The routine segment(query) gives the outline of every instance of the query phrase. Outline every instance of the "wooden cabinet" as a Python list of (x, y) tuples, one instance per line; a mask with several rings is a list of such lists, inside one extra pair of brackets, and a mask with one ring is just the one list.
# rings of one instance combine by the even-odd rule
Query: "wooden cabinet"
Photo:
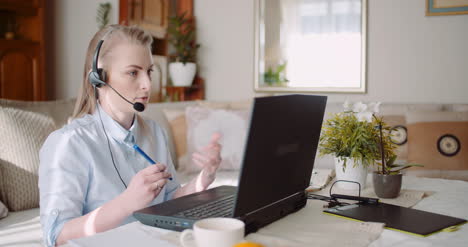
[[(160, 56), (165, 57), (166, 62), (163, 66), (167, 66), (170, 60), (168, 39), (167, 32), (167, 28), (169, 24), (169, 16), (185, 13), (186, 16), (193, 19), (193, 0), (119, 0), (119, 23), (125, 25), (137, 25), (147, 30), (153, 35), (154, 41), (152, 45), (152, 51), (155, 56)], [(176, 87), (159, 82), (156, 86), (158, 91), (153, 94), (151, 98), (152, 101), (179, 101), (204, 99), (204, 80), (197, 74), (191, 87)], [(161, 69), (165, 71), (169, 71), (167, 67)]]
[(165, 0), (131, 0), (130, 3), (128, 23), (130, 25), (138, 25), (152, 33), (153, 36), (159, 39), (164, 39), (166, 36), (166, 32), (168, 24), (169, 5), (169, 1)]
[[(0, 33), (0, 98), (4, 98), (18, 100), (37, 101), (46, 99), (45, 86), (45, 63), (44, 14), (44, 2), (40, 0), (0, 0), (0, 11), (2, 14), (2, 18), (7, 19), (9, 24), (13, 23), (14, 28), (2, 26)], [(7, 32), (13, 33), (15, 36), (6, 35)]]
[(44, 91), (43, 82), (40, 80), (41, 76), (40, 51), (39, 44), (35, 42), (22, 41), (0, 40), (0, 97), (5, 98), (31, 101), (44, 99)]

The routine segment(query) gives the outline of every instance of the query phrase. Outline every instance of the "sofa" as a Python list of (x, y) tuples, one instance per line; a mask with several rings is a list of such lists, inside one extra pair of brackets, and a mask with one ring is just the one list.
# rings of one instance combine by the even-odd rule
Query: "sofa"
[[(0, 246), (42, 246), (42, 235), (39, 218), (37, 180), (38, 152), (48, 134), (66, 124), (74, 108), (75, 99), (40, 102), (26, 102), (0, 99), (0, 132), (3, 139), (0, 146)], [(142, 115), (154, 120), (167, 131), (169, 140), (168, 144), (177, 172), (178, 179), (183, 183), (189, 181), (197, 171), (188, 157), (197, 147), (206, 143), (211, 132), (218, 131), (223, 135), (223, 162), (212, 187), (220, 185), (237, 185), (239, 170), (242, 157), (244, 140), (247, 134), (249, 116), (252, 100), (236, 102), (195, 101), (166, 103), (150, 103)], [(427, 164), (423, 169), (415, 169), (407, 172), (411, 175), (468, 180), (468, 153), (465, 148), (468, 143), (468, 104), (392, 104), (382, 104), (380, 113), (395, 132), (395, 142), (399, 144), (397, 152), (401, 161), (416, 162)], [(334, 168), (333, 157), (317, 157), (313, 168)], [(342, 103), (328, 103), (325, 118), (330, 118), (330, 114), (342, 111)], [(443, 140), (444, 136), (449, 139)]]

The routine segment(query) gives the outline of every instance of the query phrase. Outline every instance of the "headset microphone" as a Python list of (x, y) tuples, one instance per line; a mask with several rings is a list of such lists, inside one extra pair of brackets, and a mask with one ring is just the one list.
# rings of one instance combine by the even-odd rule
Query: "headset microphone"
[(141, 103), (139, 102), (133, 103), (128, 100), (124, 97), (116, 90), (111, 86), (108, 84), (107, 84), (112, 90), (124, 100), (130, 104), (134, 106), (133, 107), (136, 111), (141, 112), (145, 110), (145, 106)]
[(145, 106), (141, 103), (138, 102), (134, 103), (131, 102), (124, 97), (116, 90), (111, 86), (105, 82), (106, 78), (106, 74), (104, 70), (101, 68), (97, 67), (98, 63), (98, 59), (101, 47), (104, 41), (105, 40), (100, 40), (97, 45), (93, 58), (92, 70), (89, 74), (88, 78), (90, 83), (95, 87), (100, 87), (104, 85), (108, 86), (124, 100), (130, 104), (134, 106), (133, 107), (136, 111), (141, 112), (145, 110)]

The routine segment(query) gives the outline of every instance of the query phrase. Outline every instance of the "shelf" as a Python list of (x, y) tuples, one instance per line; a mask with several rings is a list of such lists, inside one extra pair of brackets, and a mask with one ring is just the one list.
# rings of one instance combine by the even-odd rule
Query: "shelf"
[(198, 100), (202, 100), (205, 98), (204, 93), (204, 81), (201, 77), (197, 76), (196, 76), (192, 85), (187, 87), (171, 86), (165, 86), (166, 97), (167, 97), (172, 101), (185, 101)]
[(29, 40), (15, 39), (11, 40), (5, 39), (0, 39), (0, 46), (5, 47), (3, 46), (14, 47), (19, 47), (30, 46), (39, 45), (40, 43), (36, 41)]
[(44, 7), (43, 6), (42, 0), (41, 2), (33, 1), (24, 1), (0, 0), (0, 11), (6, 11), (13, 12), (19, 15), (26, 16), (33, 16), (37, 15), (37, 12), (38, 8)]

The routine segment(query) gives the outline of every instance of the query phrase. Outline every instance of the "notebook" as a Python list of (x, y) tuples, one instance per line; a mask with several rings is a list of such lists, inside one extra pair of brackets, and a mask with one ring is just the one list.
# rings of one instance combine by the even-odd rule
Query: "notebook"
[(324, 210), (325, 213), (341, 216), (361, 221), (370, 222), (380, 222), (385, 223), (385, 227), (391, 229), (422, 236), (427, 236), (450, 227), (466, 223), (465, 219), (457, 218), (415, 209), (398, 206), (384, 203), (370, 204), (364, 204), (361, 203), (331, 208)]
[(261, 227), (300, 209), (305, 206), (307, 199), (305, 190), (309, 185), (320, 135), (327, 97), (323, 96), (301, 95), (287, 95), (255, 98), (250, 117), (250, 125), (245, 147), (238, 186), (222, 186), (168, 201), (134, 212), (134, 217), (144, 224), (172, 230), (181, 231), (192, 227), (193, 223), (200, 219), (211, 217), (233, 217), (243, 220), (246, 225), (246, 234), (254, 232)]

